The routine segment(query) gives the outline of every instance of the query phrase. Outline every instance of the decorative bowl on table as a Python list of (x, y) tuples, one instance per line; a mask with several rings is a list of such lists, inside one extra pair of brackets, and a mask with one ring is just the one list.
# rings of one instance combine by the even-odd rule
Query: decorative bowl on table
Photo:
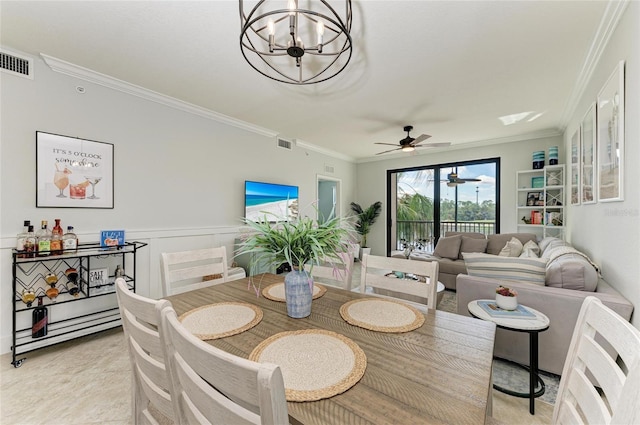
[(504, 310), (513, 310), (517, 309), (518, 304), (517, 299), (517, 297), (513, 296), (505, 296), (498, 294), (496, 294), (496, 303), (498, 307)]
[(501, 285), (496, 288), (496, 303), (498, 307), (504, 310), (513, 310), (517, 309), (518, 304), (517, 299), (517, 291)]

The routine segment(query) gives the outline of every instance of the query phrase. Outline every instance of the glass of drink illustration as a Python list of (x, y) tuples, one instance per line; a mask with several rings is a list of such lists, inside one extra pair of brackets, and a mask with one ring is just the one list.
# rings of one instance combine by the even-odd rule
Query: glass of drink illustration
[(56, 197), (65, 198), (67, 197), (63, 194), (63, 190), (69, 185), (69, 179), (68, 174), (72, 173), (65, 167), (63, 171), (58, 169), (56, 163), (56, 170), (54, 176), (54, 185), (58, 188), (60, 192)]
[(70, 187), (70, 198), (73, 199), (85, 199), (86, 193), (86, 187), (90, 184), (87, 180), (78, 184), (71, 184)]
[(89, 199), (99, 199), (99, 197), (95, 196), (95, 185), (99, 182), (101, 181), (102, 177), (90, 177), (84, 176), (92, 187), (92, 192), (91, 196), (86, 197)]

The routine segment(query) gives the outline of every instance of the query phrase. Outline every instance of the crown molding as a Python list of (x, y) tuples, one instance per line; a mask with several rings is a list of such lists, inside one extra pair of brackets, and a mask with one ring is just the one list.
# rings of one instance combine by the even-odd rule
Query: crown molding
[(268, 137), (275, 137), (278, 133), (274, 131), (240, 120), (198, 106), (127, 82), (65, 61), (42, 53), (40, 55), (44, 61), (53, 71), (96, 84), (166, 106), (238, 128)]
[(578, 103), (584, 94), (587, 86), (592, 77), (596, 67), (600, 60), (602, 55), (620, 20), (631, 0), (610, 0), (603, 15), (588, 51), (583, 65), (579, 73), (575, 84), (571, 94), (566, 103), (560, 121), (560, 130), (565, 131), (575, 113)]
[(356, 159), (350, 156), (331, 150), (320, 147), (316, 145), (305, 142), (299, 139), (295, 139), (295, 145), (301, 148), (316, 152), (332, 157), (343, 160), (348, 162), (355, 163)]

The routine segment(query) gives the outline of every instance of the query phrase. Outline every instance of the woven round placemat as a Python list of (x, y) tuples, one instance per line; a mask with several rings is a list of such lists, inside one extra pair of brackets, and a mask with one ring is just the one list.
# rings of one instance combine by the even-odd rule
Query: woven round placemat
[(340, 309), (340, 313), (344, 320), (353, 325), (366, 329), (380, 332), (395, 333), (407, 332), (418, 328), (422, 326), (425, 320), (424, 316), (420, 311), (413, 307), (404, 303), (391, 300), (372, 298), (367, 298), (363, 299), (353, 300), (342, 305)]
[(367, 363), (365, 352), (352, 340), (338, 333), (319, 329), (306, 330), (290, 331), (278, 333), (260, 343), (250, 354), (249, 359), (258, 362), (276, 364), (280, 366), (283, 376), (287, 401), (301, 402), (318, 400), (331, 397), (344, 392), (357, 383), (363, 377)]
[[(286, 302), (285, 293), (284, 282), (280, 282), (268, 286), (262, 290), (262, 293), (265, 298), (275, 301), (282, 302)], [(312, 299), (316, 299), (321, 297), (327, 292), (327, 288), (321, 285), (314, 283)]]
[(204, 306), (191, 310), (181, 315), (178, 319), (192, 334), (203, 340), (208, 340), (217, 339), (237, 334), (245, 331), (257, 325), (263, 319), (263, 311), (258, 307), (249, 303), (237, 302), (224, 302)]

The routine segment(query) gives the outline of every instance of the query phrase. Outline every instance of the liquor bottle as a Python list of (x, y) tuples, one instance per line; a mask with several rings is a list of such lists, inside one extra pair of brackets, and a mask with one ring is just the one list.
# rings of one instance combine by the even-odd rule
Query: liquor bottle
[(63, 236), (63, 230), (60, 224), (60, 219), (55, 219), (55, 224), (51, 232), (51, 236), (50, 249), (52, 255), (58, 255), (62, 254), (63, 244), (62, 240)]
[[(23, 232), (18, 234), (17, 237), (16, 250), (19, 251), (23, 251), (25, 250), (24, 246), (25, 240), (28, 235), (28, 229), (30, 225), (30, 221), (29, 220), (25, 220), (23, 224), (24, 228), (23, 227)], [(25, 258), (27, 254), (23, 253), (18, 253), (17, 256), (19, 258)]]
[(47, 229), (48, 223), (45, 219), (41, 223), (41, 229), (36, 232), (37, 248), (38, 256), (46, 256), (50, 255), (51, 243), (51, 231)]
[(42, 337), (47, 335), (48, 311), (46, 307), (42, 303), (42, 298), (41, 295), (38, 299), (38, 306), (33, 310), (32, 317), (32, 338), (37, 338)]
[(67, 232), (62, 236), (63, 250), (71, 252), (76, 252), (78, 245), (78, 239), (76, 235), (73, 231), (74, 230), (73, 226), (67, 226)]
[(123, 278), (125, 277), (125, 273), (123, 267), (122, 269), (120, 265), (117, 265), (116, 270), (115, 268), (114, 276), (116, 279), (119, 278)]
[(33, 225), (29, 225), (27, 235), (24, 240), (23, 252), (24, 257), (30, 258), (34, 257), (36, 249), (37, 240), (34, 231)]

